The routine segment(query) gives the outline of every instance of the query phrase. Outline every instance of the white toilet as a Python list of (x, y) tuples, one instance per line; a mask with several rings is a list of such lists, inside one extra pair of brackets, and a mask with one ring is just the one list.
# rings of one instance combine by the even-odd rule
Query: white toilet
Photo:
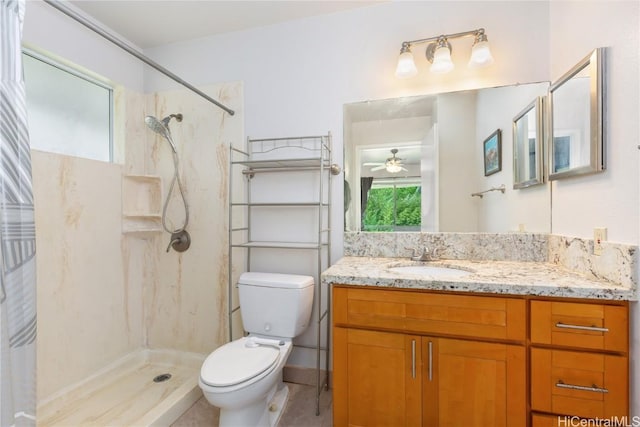
[(201, 369), (199, 385), (209, 403), (220, 408), (219, 426), (224, 427), (273, 427), (277, 424), (288, 399), (288, 388), (282, 381), (282, 370), (292, 349), (292, 339), (302, 333), (308, 326), (312, 309), (314, 290), (314, 279), (310, 276), (269, 273), (248, 272), (241, 275), (238, 284), (241, 315), (244, 327), (249, 335), (221, 346), (208, 356)]

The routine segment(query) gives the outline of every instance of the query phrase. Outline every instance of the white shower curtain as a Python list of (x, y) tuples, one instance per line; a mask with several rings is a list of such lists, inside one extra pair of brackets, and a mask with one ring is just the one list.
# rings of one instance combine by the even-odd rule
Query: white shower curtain
[(25, 0), (0, 0), (0, 426), (35, 426), (36, 402), (36, 301), (35, 232), (31, 168), (24, 83), (23, 79), (21, 49), (22, 27), (25, 9)]

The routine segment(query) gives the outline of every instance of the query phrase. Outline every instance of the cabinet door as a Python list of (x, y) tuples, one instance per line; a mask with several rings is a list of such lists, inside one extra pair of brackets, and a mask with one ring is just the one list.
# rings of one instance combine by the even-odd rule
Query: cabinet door
[(343, 328), (334, 328), (334, 352), (333, 367), (334, 379), (333, 402), (334, 415), (333, 423), (334, 427), (349, 426), (416, 426), (421, 424), (421, 402), (420, 337), (403, 334)]
[(425, 337), (422, 341), (423, 365), (423, 426), (428, 427), (491, 427), (526, 426), (526, 368), (525, 347), (521, 346), (439, 338), (435, 339)]

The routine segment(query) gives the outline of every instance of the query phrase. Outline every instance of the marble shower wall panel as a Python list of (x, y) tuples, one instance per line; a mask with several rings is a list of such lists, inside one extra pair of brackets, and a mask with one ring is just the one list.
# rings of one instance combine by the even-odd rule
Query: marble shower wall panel
[[(200, 353), (207, 353), (226, 342), (227, 324), (228, 218), (228, 180), (229, 144), (243, 146), (242, 84), (232, 83), (200, 88), (206, 93), (237, 112), (232, 116), (193, 93), (183, 90), (161, 92), (148, 97), (146, 114), (151, 114), (160, 119), (170, 114), (183, 113), (183, 122), (171, 121), (170, 128), (180, 159), (180, 170), (190, 215), (187, 229), (191, 236), (191, 247), (185, 253), (166, 252), (170, 234), (164, 232), (157, 239), (153, 254), (144, 265), (147, 277), (155, 277), (154, 281), (146, 284), (144, 313), (149, 348), (168, 348)], [(168, 192), (174, 169), (171, 149), (167, 141), (158, 138), (149, 140), (146, 159), (151, 159), (145, 170), (145, 174), (156, 174), (162, 177), (164, 195)], [(184, 210), (176, 188), (167, 211), (169, 228), (177, 228), (183, 224)]]
[(146, 266), (155, 264), (155, 246), (161, 244), (159, 237), (142, 239), (134, 238), (123, 235), (122, 244), (122, 256), (124, 285), (131, 297), (132, 304), (126, 307), (127, 324), (136, 325), (130, 333), (135, 339), (136, 347), (148, 347), (147, 336), (145, 328), (145, 302), (152, 293), (153, 284), (157, 279), (157, 271)]
[(32, 151), (33, 181), (35, 200), (38, 287), (37, 292), (38, 331), (37, 392), (39, 401), (82, 379), (139, 347), (142, 328), (141, 319), (135, 315), (142, 303), (140, 292), (124, 280), (121, 222), (121, 183), (122, 169), (120, 165), (36, 151)]
[[(115, 130), (117, 139), (122, 138), (124, 142), (122, 145), (125, 155), (122, 163), (124, 163), (124, 173), (131, 175), (144, 175), (147, 168), (147, 164), (151, 161), (147, 157), (147, 149), (149, 141), (153, 141), (155, 134), (148, 129), (144, 121), (147, 95), (130, 91), (116, 91), (116, 128)], [(120, 143), (116, 142), (116, 147), (120, 147)]]

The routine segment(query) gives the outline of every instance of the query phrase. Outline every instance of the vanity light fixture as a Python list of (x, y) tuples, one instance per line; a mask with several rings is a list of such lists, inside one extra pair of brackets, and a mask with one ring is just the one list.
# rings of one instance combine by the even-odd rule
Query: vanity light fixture
[(452, 48), (449, 39), (465, 37), (474, 37), (474, 41), (468, 66), (471, 68), (480, 68), (488, 66), (492, 64), (494, 60), (491, 54), (487, 37), (483, 28), (480, 28), (475, 30), (464, 32), (410, 41), (403, 42), (400, 53), (395, 75), (399, 78), (409, 78), (417, 75), (417, 70), (411, 50), (412, 46), (417, 44), (428, 43), (425, 54), (427, 59), (431, 64), (430, 71), (434, 73), (447, 73), (453, 69), (454, 65), (451, 59)]

